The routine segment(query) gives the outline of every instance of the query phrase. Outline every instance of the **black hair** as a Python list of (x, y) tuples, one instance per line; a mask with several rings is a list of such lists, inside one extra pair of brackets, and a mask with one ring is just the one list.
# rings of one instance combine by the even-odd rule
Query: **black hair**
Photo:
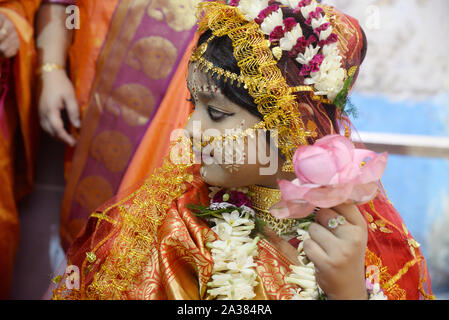
[[(216, 37), (209, 42), (207, 51), (204, 55), (204, 57), (215, 65), (223, 69), (239, 75), (241, 74), (240, 68), (238, 67), (237, 62), (234, 56), (232, 40), (226, 36), (221, 37)], [(259, 113), (258, 108), (247, 89), (244, 89), (243, 85), (239, 86), (235, 83), (231, 85), (230, 81), (225, 82), (223, 78), (218, 79), (217, 76), (213, 76), (212, 79), (216, 85), (220, 88), (221, 92), (232, 102), (244, 108), (257, 117), (262, 118), (262, 115)], [(198, 46), (199, 46), (206, 41), (212, 36), (212, 32), (208, 30), (199, 37)]]

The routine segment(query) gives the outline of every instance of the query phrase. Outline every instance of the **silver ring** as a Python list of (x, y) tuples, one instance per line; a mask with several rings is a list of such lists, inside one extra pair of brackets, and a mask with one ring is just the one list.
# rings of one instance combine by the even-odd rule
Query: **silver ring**
[(330, 219), (328, 222), (328, 227), (333, 230), (337, 228), (341, 225), (344, 225), (346, 223), (346, 219), (342, 216), (340, 215), (335, 218)]

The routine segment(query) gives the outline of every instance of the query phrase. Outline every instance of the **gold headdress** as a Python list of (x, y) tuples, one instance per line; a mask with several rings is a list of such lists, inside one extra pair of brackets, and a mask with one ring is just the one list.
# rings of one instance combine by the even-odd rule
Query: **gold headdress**
[[(297, 94), (308, 94), (309, 100), (319, 104), (332, 104), (331, 100), (321, 91), (312, 85), (302, 85), (290, 86), (278, 66), (278, 61), (282, 52), (281, 47), (272, 48), (272, 43), (263, 32), (260, 23), (248, 18), (248, 13), (245, 15), (241, 8), (216, 2), (203, 2), (198, 6), (199, 32), (212, 31), (212, 36), (195, 50), (191, 58), (191, 62), (195, 62), (204, 71), (215, 77), (239, 86), (243, 85), (255, 101), (264, 120), (254, 128), (270, 131), (279, 149), (285, 157), (284, 171), (291, 171), (293, 155), (299, 146), (308, 144), (318, 137), (316, 130), (317, 126), (310, 118), (305, 124)], [(240, 76), (215, 65), (204, 57), (211, 40), (224, 36), (229, 37), (232, 41), (234, 49), (234, 55), (241, 72)], [(349, 74), (342, 68), (345, 75), (340, 84), (342, 89), (345, 80), (355, 73), (354, 67)], [(335, 17), (326, 12), (326, 17), (335, 25)], [(305, 2), (315, 4), (315, 0)], [(253, 0), (258, 3), (263, 1)]]

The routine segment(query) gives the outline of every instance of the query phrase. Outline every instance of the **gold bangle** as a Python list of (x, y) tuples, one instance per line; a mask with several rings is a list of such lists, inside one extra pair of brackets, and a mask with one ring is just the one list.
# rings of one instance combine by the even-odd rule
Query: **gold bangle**
[(55, 63), (46, 63), (41, 66), (41, 67), (37, 69), (36, 73), (37, 75), (41, 75), (43, 73), (47, 73), (51, 72), (55, 70), (62, 70), (66, 67), (57, 64)]

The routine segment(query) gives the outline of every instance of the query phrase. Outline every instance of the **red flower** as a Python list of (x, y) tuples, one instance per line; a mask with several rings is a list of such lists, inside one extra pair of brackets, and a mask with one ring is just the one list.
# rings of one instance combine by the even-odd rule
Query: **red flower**
[[(244, 205), (248, 207), (252, 207), (252, 203), (251, 201), (247, 195), (241, 192), (237, 191), (229, 191), (225, 189), (222, 189), (214, 196), (212, 202), (215, 203), (219, 203), (226, 202), (231, 204), (237, 207), (240, 207)], [(223, 198), (226, 193), (229, 197), (229, 199), (225, 201)]]

